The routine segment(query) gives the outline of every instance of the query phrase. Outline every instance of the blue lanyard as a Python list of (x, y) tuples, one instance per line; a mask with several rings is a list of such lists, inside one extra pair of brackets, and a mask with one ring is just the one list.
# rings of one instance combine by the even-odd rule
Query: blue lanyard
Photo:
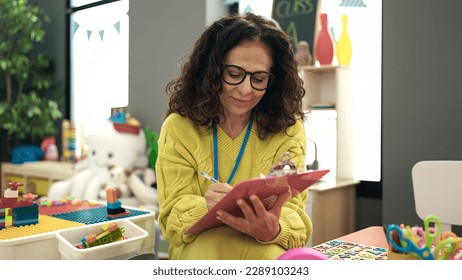
[[(233, 169), (227, 181), (228, 185), (231, 182), (235, 174), (238, 167), (244, 151), (252, 128), (253, 120), (254, 116), (252, 112), (247, 128), (245, 136), (238, 155)], [(213, 122), (213, 138), (214, 160), (214, 177), (217, 181), (218, 179), (218, 143), (217, 130), (215, 122)]]

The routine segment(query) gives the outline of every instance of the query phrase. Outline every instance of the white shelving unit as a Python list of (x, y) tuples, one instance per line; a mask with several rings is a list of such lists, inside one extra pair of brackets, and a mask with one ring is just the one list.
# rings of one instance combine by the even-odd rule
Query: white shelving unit
[[(314, 115), (320, 115), (319, 111), (334, 110), (330, 115), (330, 118), (336, 114), (336, 134), (331, 131), (324, 131), (320, 130), (320, 133), (327, 133), (327, 138), (336, 135), (336, 147), (332, 147), (336, 150), (335, 166), (330, 166), (331, 170), (335, 171), (335, 177), (342, 178), (353, 178), (353, 168), (354, 144), (353, 146), (355, 127), (352, 111), (352, 93), (350, 90), (349, 81), (350, 72), (348, 68), (335, 66), (325, 66), (319, 67), (309, 66), (299, 67), (301, 77), (303, 78), (306, 91), (304, 99), (304, 109)], [(330, 104), (336, 107), (331, 108), (315, 109), (316, 105), (326, 106)], [(322, 156), (321, 151), (318, 151), (318, 156)], [(311, 133), (307, 131), (308, 136)], [(326, 130), (331, 128), (326, 127)]]
[[(321, 181), (309, 188), (309, 198), (306, 209), (313, 223), (313, 234), (307, 245), (310, 247), (350, 233), (355, 230), (356, 216), (356, 187), (359, 181), (353, 179), (353, 158), (354, 154), (353, 141), (355, 125), (352, 112), (353, 106), (353, 101), (350, 88), (350, 70), (344, 67), (332, 66), (315, 67), (311, 66), (299, 67), (300, 75), (303, 79), (306, 92), (304, 99), (304, 108), (309, 114), (306, 126), (307, 138), (314, 139), (318, 147), (317, 152), (320, 169), (331, 169), (330, 174)], [(311, 144), (307, 140), (307, 147)], [(310, 151), (308, 147), (307, 157)], [(307, 158), (307, 163), (311, 162)]]

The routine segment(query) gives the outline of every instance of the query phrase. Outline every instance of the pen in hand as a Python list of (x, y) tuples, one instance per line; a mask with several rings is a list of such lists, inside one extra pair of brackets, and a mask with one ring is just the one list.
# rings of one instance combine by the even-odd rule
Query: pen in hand
[(211, 182), (214, 183), (218, 183), (220, 182), (204, 172), (200, 172), (200, 174)]

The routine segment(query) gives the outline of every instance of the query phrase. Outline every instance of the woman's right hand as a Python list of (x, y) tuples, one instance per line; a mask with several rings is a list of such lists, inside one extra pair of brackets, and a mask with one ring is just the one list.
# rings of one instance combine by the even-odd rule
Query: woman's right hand
[(232, 188), (229, 184), (225, 183), (214, 183), (216, 184), (211, 184), (208, 189), (204, 196), (205, 200), (206, 200), (206, 204), (209, 210), (213, 208)]

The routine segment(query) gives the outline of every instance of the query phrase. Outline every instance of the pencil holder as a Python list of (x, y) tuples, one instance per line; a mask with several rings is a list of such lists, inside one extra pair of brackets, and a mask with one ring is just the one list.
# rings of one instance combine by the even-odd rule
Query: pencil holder
[(402, 253), (394, 252), (389, 249), (387, 251), (388, 260), (418, 260), (420, 259), (416, 256), (412, 254), (406, 253)]

